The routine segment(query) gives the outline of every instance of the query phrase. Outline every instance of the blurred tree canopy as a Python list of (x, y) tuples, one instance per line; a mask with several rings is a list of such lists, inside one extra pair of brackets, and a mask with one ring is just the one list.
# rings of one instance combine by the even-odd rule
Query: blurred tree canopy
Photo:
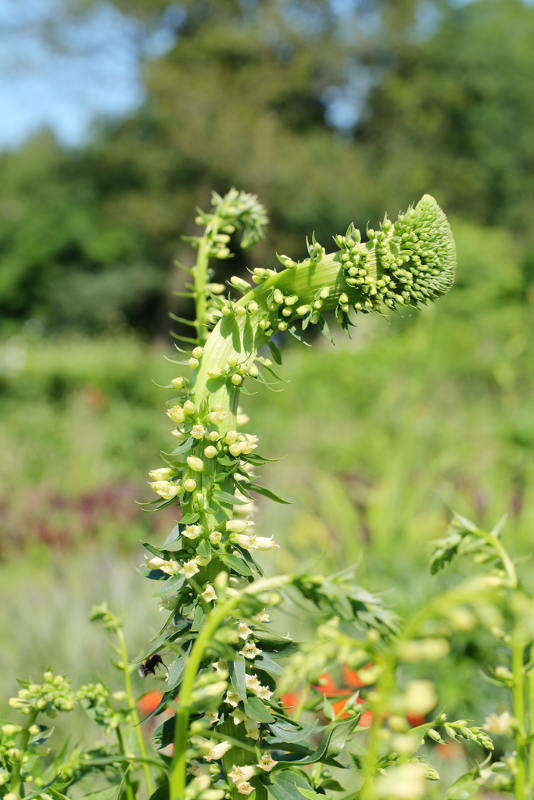
[[(298, 256), (303, 253), (304, 235), (314, 230), (326, 246), (331, 233), (344, 230), (351, 219), (363, 226), (386, 208), (393, 214), (428, 190), (448, 209), (480, 224), (498, 224), (527, 239), (534, 206), (531, 177), (534, 164), (534, 95), (530, 87), (534, 66), (534, 7), (518, 0), (475, 0), (467, 3), (421, 0), (186, 0), (178, 4), (159, 0), (106, 0), (139, 21), (141, 38), (165, 27), (173, 43), (162, 56), (144, 59), (145, 101), (135, 113), (119, 122), (99, 122), (86, 146), (75, 150), (62, 148), (49, 133), (39, 134), (15, 152), (0, 155), (3, 185), (0, 201), (0, 301), (4, 323), (12, 327), (29, 318), (41, 321), (46, 330), (73, 328), (90, 332), (129, 324), (150, 334), (167, 329), (167, 295), (178, 279), (172, 261), (182, 255), (181, 233), (190, 233), (191, 208), (208, 205), (210, 190), (225, 191), (232, 185), (258, 193), (270, 213), (277, 239), (256, 247), (253, 260), (261, 264), (272, 249)], [(92, 0), (65, 0), (65, 14), (85, 14)]]

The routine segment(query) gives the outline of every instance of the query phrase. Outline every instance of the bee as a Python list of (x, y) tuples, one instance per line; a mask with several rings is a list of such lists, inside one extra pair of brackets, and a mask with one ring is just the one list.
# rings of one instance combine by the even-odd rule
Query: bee
[(138, 670), (138, 672), (141, 677), (145, 677), (150, 674), (156, 675), (156, 668), (160, 665), (167, 668), (161, 657), (157, 652), (140, 663)]

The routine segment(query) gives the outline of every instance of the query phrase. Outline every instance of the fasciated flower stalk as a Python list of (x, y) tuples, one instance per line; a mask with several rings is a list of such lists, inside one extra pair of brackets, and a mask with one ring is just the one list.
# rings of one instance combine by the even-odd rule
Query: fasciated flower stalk
[[(257, 535), (252, 517), (257, 493), (281, 500), (256, 481), (255, 470), (265, 460), (257, 453), (258, 437), (238, 430), (244, 419), (237, 403), (246, 382), (277, 379), (272, 360), (262, 354), (265, 345), (270, 345), (274, 359), (280, 361), (278, 350), (270, 341), (276, 333), (288, 331), (297, 337), (312, 324), (328, 334), (326, 314), (331, 311), (344, 329), (349, 329), (354, 314), (389, 311), (403, 305), (418, 307), (446, 293), (454, 281), (455, 253), (453, 237), (445, 216), (433, 198), (427, 195), (393, 223), (386, 217), (378, 230), (368, 229), (365, 243), (354, 226), (334, 238), (337, 249), (329, 254), (314, 238), (308, 245), (308, 258), (299, 263), (281, 255), (282, 270), (258, 268), (251, 271), (253, 285), (238, 275), (229, 280), (232, 290), (241, 294), (240, 298), (223, 297), (220, 285), (210, 283), (209, 257), (228, 258), (230, 235), (241, 228), (244, 247), (259, 239), (267, 217), (255, 197), (231, 190), (225, 197), (214, 196), (212, 213), (200, 212), (197, 221), (206, 226), (204, 235), (191, 239), (199, 251), (190, 295), (195, 298), (197, 338), (191, 351), (179, 364), (192, 370), (192, 377), (176, 376), (168, 387), (174, 392), (166, 407), (177, 446), (162, 455), (166, 465), (150, 472), (152, 489), (160, 496), (152, 510), (178, 504), (182, 516), (160, 549), (147, 544), (147, 577), (162, 581), (161, 605), (170, 615), (147, 654), (167, 648), (172, 656), (165, 702), (178, 697), (178, 711), (171, 734), (164, 727), (159, 733), (162, 745), (175, 741), (170, 781), (170, 800), (217, 800), (228, 792), (234, 798), (255, 793), (256, 800), (264, 800), (276, 762), (272, 755), (278, 722), (289, 719), (277, 693), (278, 660), (288, 653), (293, 644), (270, 630), (269, 608), (282, 601), (283, 592), (266, 593), (254, 553), (275, 548), (274, 537)], [(292, 580), (293, 587), (305, 597), (322, 582)]]

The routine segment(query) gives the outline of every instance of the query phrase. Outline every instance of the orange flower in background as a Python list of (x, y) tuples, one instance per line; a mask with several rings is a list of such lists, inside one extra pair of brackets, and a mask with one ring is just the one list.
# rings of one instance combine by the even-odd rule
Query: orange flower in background
[(283, 695), (281, 699), (283, 706), (287, 709), (293, 709), (297, 707), (299, 702), (300, 697), (299, 693), (294, 692), (290, 692)]
[[(344, 664), (342, 668), (343, 686), (339, 687), (336, 681), (330, 673), (325, 673), (320, 676), (318, 684), (314, 684), (313, 688), (327, 698), (338, 697), (332, 703), (332, 707), (336, 716), (342, 719), (348, 717), (349, 713), (344, 711), (350, 696), (358, 689), (369, 686), (370, 682), (365, 680), (365, 670), (374, 666), (371, 662), (359, 670), (350, 669)], [(282, 702), (285, 708), (289, 709), (296, 708), (299, 702), (300, 694), (295, 692), (290, 692), (282, 696)], [(420, 713), (407, 711), (406, 718), (411, 727), (416, 727), (424, 723), (425, 717)], [(357, 726), (369, 727), (373, 720), (373, 713), (369, 711), (363, 711)], [(357, 697), (356, 705), (362, 704), (366, 701), (361, 697)]]
[[(361, 686), (357, 673), (343, 666), (343, 676), (346, 686), (340, 688), (330, 673), (325, 673), (319, 677), (319, 685), (314, 685), (314, 688), (321, 692), (327, 698), (345, 695), (332, 703), (332, 707), (336, 716), (339, 716), (341, 719), (349, 717), (349, 713), (344, 711), (350, 696), (354, 693), (352, 690)], [(357, 726), (367, 726), (371, 724), (373, 716), (371, 712), (363, 712)], [(361, 704), (365, 702), (360, 696), (356, 700), (356, 704)], [(353, 685), (357, 682), (357, 686)]]
[(349, 668), (345, 665), (343, 665), (342, 672), (343, 676), (343, 680), (346, 685), (354, 689), (360, 688), (364, 685), (361, 680), (359, 674), (358, 670), (353, 670)]
[(137, 702), (138, 709), (143, 718), (144, 718), (153, 712), (158, 706), (163, 698), (163, 694), (157, 690), (152, 690), (140, 698)]
[(335, 681), (330, 673), (325, 673), (320, 676), (318, 685), (314, 685), (313, 688), (317, 689), (320, 693), (327, 697), (338, 694), (339, 693), (339, 689)]
[(411, 712), (406, 712), (406, 717), (411, 727), (417, 727), (425, 722), (425, 717), (423, 714), (416, 712)]

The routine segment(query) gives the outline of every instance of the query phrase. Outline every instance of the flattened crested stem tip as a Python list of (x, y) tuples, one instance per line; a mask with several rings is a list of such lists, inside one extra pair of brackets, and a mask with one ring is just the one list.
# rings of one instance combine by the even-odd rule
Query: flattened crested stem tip
[(454, 283), (456, 271), (456, 247), (452, 231), (446, 215), (432, 195), (424, 194), (414, 210), (417, 216), (419, 224), (415, 224), (416, 229), (420, 227), (421, 232), (425, 234), (425, 239), (431, 244), (439, 259), (441, 273), (435, 287), (437, 295), (446, 293)]

